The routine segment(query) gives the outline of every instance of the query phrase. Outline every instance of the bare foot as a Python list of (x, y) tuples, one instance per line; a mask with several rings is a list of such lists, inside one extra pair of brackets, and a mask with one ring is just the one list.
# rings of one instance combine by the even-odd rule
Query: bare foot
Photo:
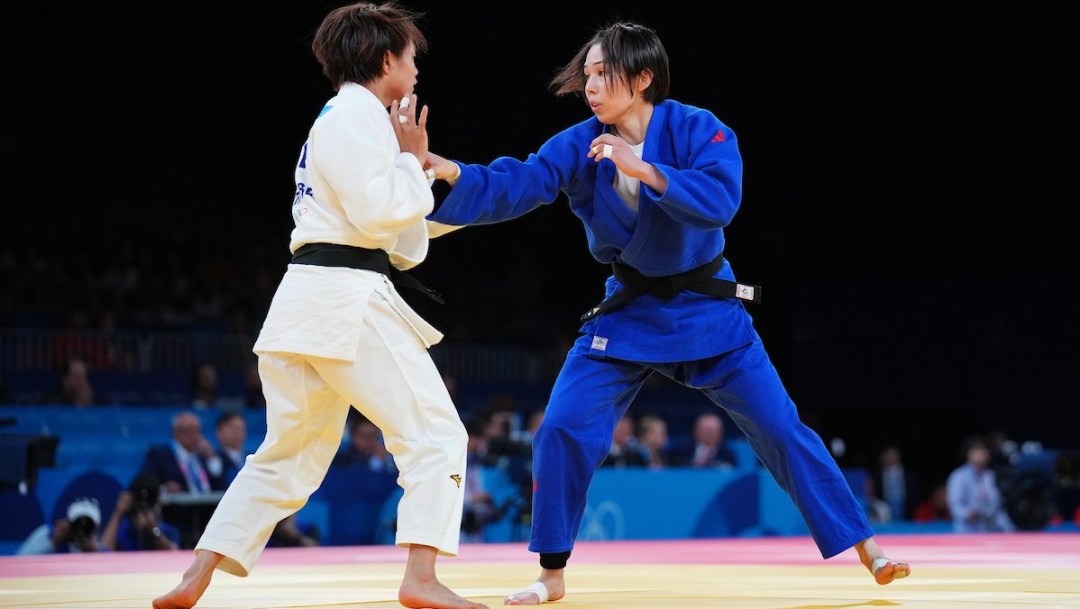
[(458, 595), (438, 581), (409, 581), (403, 582), (399, 590), (399, 602), (406, 607), (414, 609), (489, 609), (486, 605), (472, 602)]
[(539, 578), (523, 590), (508, 595), (504, 600), (504, 605), (539, 605), (545, 602), (560, 600), (565, 594), (565, 583), (562, 569), (555, 570), (543, 569)]
[(210, 583), (215, 568), (223, 558), (221, 554), (205, 551), (197, 551), (195, 559), (183, 575), (182, 580), (172, 591), (153, 600), (153, 609), (190, 609), (197, 603)]
[(877, 584), (882, 585), (886, 585), (896, 579), (900, 579), (906, 577), (910, 574), (910, 564), (899, 562), (894, 562), (884, 557), (876, 559), (872, 564), (871, 569)]
[(903, 562), (896, 562), (886, 557), (884, 552), (871, 536), (855, 546), (861, 562), (872, 574), (877, 584), (886, 585), (897, 579), (901, 579), (910, 575), (910, 564)]

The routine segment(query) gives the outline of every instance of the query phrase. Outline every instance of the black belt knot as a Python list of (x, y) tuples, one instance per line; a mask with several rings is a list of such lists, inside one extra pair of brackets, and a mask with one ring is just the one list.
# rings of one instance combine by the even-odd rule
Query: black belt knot
[(679, 274), (655, 277), (646, 276), (630, 266), (616, 262), (612, 263), (613, 275), (622, 284), (623, 288), (583, 315), (580, 321), (585, 322), (621, 306), (642, 294), (650, 294), (666, 300), (685, 290), (722, 298), (734, 298), (760, 304), (762, 290), (760, 286), (739, 283), (714, 277), (723, 264), (722, 254), (709, 263)]
[(445, 302), (439, 293), (425, 286), (416, 278), (392, 266), (387, 251), (380, 249), (372, 249), (329, 243), (309, 243), (298, 248), (292, 257), (291, 263), (330, 267), (340, 267), (376, 271), (388, 277), (394, 284), (420, 291), (440, 304)]

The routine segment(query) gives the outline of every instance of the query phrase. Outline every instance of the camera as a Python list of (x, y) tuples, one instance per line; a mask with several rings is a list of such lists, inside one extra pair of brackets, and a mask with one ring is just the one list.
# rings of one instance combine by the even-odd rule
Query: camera
[(84, 543), (92, 539), (97, 529), (97, 524), (90, 516), (81, 516), (70, 522), (69, 534), (68, 534), (70, 542), (76, 544)]
[(156, 507), (160, 498), (160, 485), (158, 480), (155, 476), (149, 475), (142, 475), (135, 478), (132, 482), (129, 489), (133, 500), (132, 511), (136, 513), (146, 511), (153, 511)]

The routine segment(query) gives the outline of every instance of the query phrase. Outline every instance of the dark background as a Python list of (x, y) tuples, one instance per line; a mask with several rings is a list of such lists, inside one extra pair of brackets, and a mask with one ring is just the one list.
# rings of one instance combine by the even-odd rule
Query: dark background
[[(485, 163), (501, 154), (522, 158), (554, 133), (589, 116), (582, 101), (552, 96), (546, 82), (598, 26), (615, 17), (636, 18), (655, 28), (669, 48), (675, 99), (711, 109), (736, 132), (745, 164), (743, 205), (728, 231), (728, 256), (741, 280), (764, 285), (764, 302), (749, 311), (803, 415), (826, 435), (841, 435), (858, 448), (901, 440), (911, 461), (953, 459), (962, 434), (1002, 427), (1013, 437), (1059, 447), (1080, 446), (1076, 395), (1078, 323), (1072, 294), (1077, 277), (1078, 188), (1076, 179), (1079, 5), (1072, 2), (809, 3), (739, 2), (638, 4), (563, 2), (482, 4), (413, 2), (432, 45), (419, 60), (418, 100), (430, 106), (431, 149), (461, 161)], [(332, 92), (310, 53), (311, 34), (334, 3), (171, 3), (9, 3), (0, 9), (4, 108), (0, 139), (4, 170), (3, 279), (10, 284), (0, 310), (4, 324), (58, 324), (72, 301), (95, 307), (78, 278), (121, 259), (137, 261), (159, 278), (136, 298), (154, 298), (177, 274), (192, 273), (204, 290), (241, 290), (233, 305), (256, 328), (288, 258), (293, 166), (309, 125)], [(590, 258), (580, 225), (561, 200), (514, 222), (462, 231), (436, 241), (417, 275), (449, 298), (444, 307), (415, 303), (451, 340), (505, 343), (547, 348), (574, 334), (579, 313), (598, 302), (607, 270)], [(132, 313), (119, 323), (135, 325), (146, 319)]]

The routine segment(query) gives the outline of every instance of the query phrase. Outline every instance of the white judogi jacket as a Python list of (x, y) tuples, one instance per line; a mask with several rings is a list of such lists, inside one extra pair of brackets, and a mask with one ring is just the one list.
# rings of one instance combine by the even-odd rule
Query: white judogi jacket
[[(405, 271), (424, 261), (428, 250), (429, 228), (425, 216), (433, 210), (434, 198), (430, 183), (415, 155), (401, 152), (387, 110), (376, 96), (360, 84), (347, 83), (329, 100), (312, 126), (295, 170), (296, 191), (292, 208), (295, 225), (289, 246), (292, 253), (306, 243), (329, 243), (387, 250), (392, 266)], [(439, 342), (443, 336), (404, 301), (388, 278), (374, 271), (290, 264), (277, 290), (253, 350), (257, 352), (279, 351), (352, 361), (356, 354), (367, 301), (377, 292), (387, 299), (427, 348)]]

